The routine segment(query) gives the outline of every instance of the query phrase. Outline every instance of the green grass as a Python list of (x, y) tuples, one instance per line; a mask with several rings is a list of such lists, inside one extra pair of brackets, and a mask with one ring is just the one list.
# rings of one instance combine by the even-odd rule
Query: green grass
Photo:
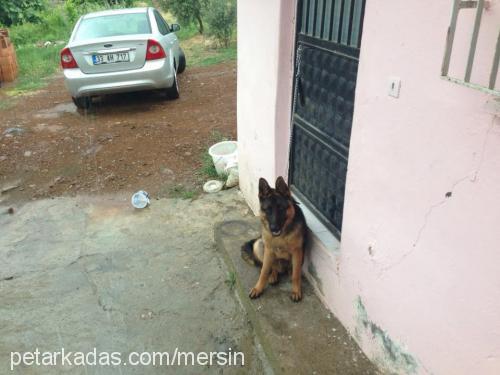
[(213, 130), (209, 138), (208, 143), (207, 149), (203, 152), (201, 156), (201, 160), (202, 164), (198, 174), (203, 178), (210, 179), (218, 179), (222, 181), (226, 180), (227, 176), (218, 176), (217, 172), (213, 163), (212, 157), (209, 155), (208, 150), (209, 147), (214, 144), (222, 141), (229, 140), (229, 138), (217, 130)]
[(226, 285), (232, 290), (233, 290), (236, 284), (236, 276), (235, 272), (228, 272), (227, 277), (225, 281)]
[[(181, 25), (181, 30), (175, 34), (179, 37), (180, 44), (186, 55), (188, 66), (192, 67), (201, 66), (207, 66), (217, 64), (226, 61), (236, 60), (237, 56), (236, 42), (235, 38), (227, 48), (212, 48), (205, 46), (205, 37), (199, 34), (197, 27), (194, 23), (186, 25)], [(169, 23), (176, 23), (175, 18), (168, 13), (163, 14)]]
[(62, 46), (56, 46), (42, 47), (22, 46), (16, 49), (17, 58), (19, 66), (19, 77), (14, 88), (9, 90), (9, 94), (13, 95), (27, 91), (38, 89), (45, 86), (47, 77), (51, 76), (57, 71), (59, 64), (59, 52)]
[(202, 176), (207, 178), (210, 179), (218, 179), (219, 177), (214, 166), (212, 158), (208, 153), (208, 151), (207, 151), (202, 154), (202, 164), (200, 172)]
[(237, 49), (235, 43), (231, 44), (228, 48), (218, 48), (216, 49), (204, 47), (203, 42), (197, 43), (186, 43), (184, 44), (180, 43), (185, 52), (188, 66), (207, 66), (217, 64), (226, 61), (232, 61), (237, 59)]
[(236, 45), (234, 45), (227, 48), (221, 48), (216, 50), (211, 54), (207, 56), (202, 56), (199, 61), (196, 61), (196, 65), (203, 66), (207, 66), (216, 64), (227, 61), (231, 61), (236, 60), (237, 56), (237, 52)]
[(178, 186), (175, 186), (170, 189), (169, 196), (173, 198), (188, 199), (192, 199), (196, 197), (196, 192), (192, 190), (187, 189), (185, 186), (181, 185), (176, 185)]

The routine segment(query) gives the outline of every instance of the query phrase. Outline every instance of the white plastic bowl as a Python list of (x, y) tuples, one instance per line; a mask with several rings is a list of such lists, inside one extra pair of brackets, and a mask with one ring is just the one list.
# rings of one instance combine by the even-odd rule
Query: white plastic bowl
[(238, 160), (237, 141), (224, 141), (213, 145), (209, 148), (208, 152), (212, 159), (216, 170), (218, 175), (222, 176), (226, 173), (226, 169), (228, 165), (236, 165)]
[(203, 189), (206, 193), (215, 193), (221, 191), (223, 184), (221, 181), (215, 180), (209, 180), (204, 184)]

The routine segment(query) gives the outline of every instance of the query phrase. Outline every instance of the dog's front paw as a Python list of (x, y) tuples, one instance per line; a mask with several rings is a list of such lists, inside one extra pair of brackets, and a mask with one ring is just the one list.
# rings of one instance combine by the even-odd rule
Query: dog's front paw
[(297, 302), (301, 301), (302, 297), (302, 293), (300, 289), (299, 291), (292, 291), (292, 293), (290, 297), (293, 302)]
[(251, 289), (249, 295), (250, 298), (253, 299), (260, 297), (260, 296), (263, 292), (262, 289), (258, 289), (254, 287), (254, 288)]

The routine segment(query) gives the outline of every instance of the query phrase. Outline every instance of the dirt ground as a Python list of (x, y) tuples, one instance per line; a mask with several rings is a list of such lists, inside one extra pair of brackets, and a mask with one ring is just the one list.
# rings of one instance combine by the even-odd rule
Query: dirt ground
[[(199, 191), (205, 179), (200, 170), (203, 153), (214, 139), (214, 134), (223, 135), (229, 138), (236, 138), (236, 64), (232, 62), (205, 67), (188, 68), (180, 77), (181, 98), (174, 101), (167, 101), (158, 92), (146, 92), (112, 95), (96, 99), (92, 110), (85, 113), (77, 110), (64, 86), (62, 75), (56, 76), (45, 89), (14, 99), (12, 104), (0, 109), (0, 189), (18, 186), (0, 196), (4, 203), (17, 202), (57, 196), (72, 196), (83, 193), (131, 192), (138, 190), (147, 190), (153, 198), (172, 195), (174, 191)], [(4, 87), (0, 91), (0, 101), (6, 100)]]

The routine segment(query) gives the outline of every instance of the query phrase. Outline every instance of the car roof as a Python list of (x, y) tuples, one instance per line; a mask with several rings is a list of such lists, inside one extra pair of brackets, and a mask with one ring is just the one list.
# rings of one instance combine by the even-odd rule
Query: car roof
[(125, 14), (136, 13), (147, 13), (148, 9), (151, 9), (148, 7), (139, 7), (135, 8), (131, 8), (119, 9), (108, 10), (96, 12), (88, 13), (81, 18), (85, 19), (104, 16), (115, 15)]

